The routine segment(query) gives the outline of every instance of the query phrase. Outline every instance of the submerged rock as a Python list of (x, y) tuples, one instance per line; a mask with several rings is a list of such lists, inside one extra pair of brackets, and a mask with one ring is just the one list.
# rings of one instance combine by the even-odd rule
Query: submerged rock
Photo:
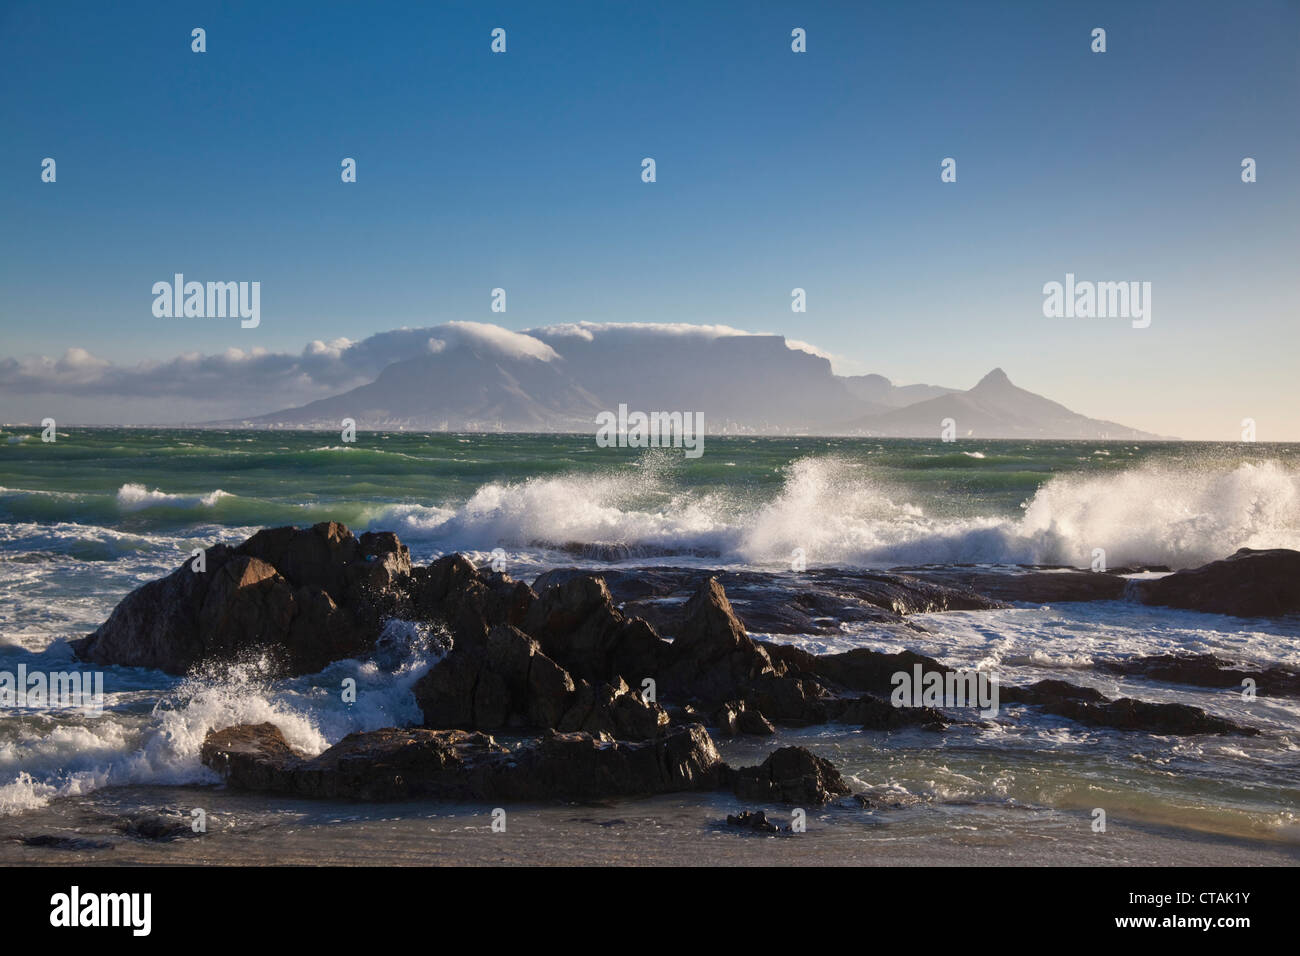
[(76, 837), (72, 837), (49, 834), (40, 834), (32, 836), (16, 838), (16, 842), (28, 847), (76, 851), (109, 850), (114, 849), (114, 844), (109, 841), (100, 841)]
[(117, 823), (116, 828), (126, 835), (155, 841), (166, 842), (181, 838), (196, 837), (201, 835), (194, 831), (191, 820), (176, 811), (161, 811), (136, 813)]
[(1242, 688), (1245, 680), (1254, 681), (1256, 694), (1260, 696), (1300, 696), (1300, 672), (1279, 666), (1272, 666), (1261, 669), (1229, 662), (1212, 654), (1190, 655), (1166, 655), (1144, 656), (1125, 660), (1100, 662), (1099, 667), (1109, 672), (1129, 676), (1139, 676), (1147, 679), (1210, 688)]
[(968, 589), (995, 600), (1049, 604), (1103, 600), (1117, 600), (1124, 597), (1130, 583), (1123, 575), (1137, 569), (1115, 568), (1105, 571), (1092, 571), (1066, 567), (1044, 567), (1020, 566), (992, 569), (977, 567), (943, 567), (902, 569), (910, 576), (935, 583)]
[[(764, 810), (756, 810), (754, 811), (744, 811), (735, 815), (728, 815), (726, 819), (727, 825), (738, 828), (755, 832), (773, 834), (781, 832), (783, 828), (769, 821)], [(784, 830), (789, 831), (787, 826)]]
[(1225, 719), (1216, 717), (1197, 707), (1175, 703), (1151, 703), (1128, 698), (1102, 702), (1091, 702), (1074, 699), (1062, 701), (1047, 708), (1052, 712), (1086, 725), (1123, 730), (1132, 730), (1164, 735), (1198, 735), (1205, 734), (1254, 736), (1259, 733), (1258, 729), (1239, 725)]
[(1179, 571), (1163, 578), (1138, 582), (1138, 594), (1143, 603), (1245, 617), (1273, 617), (1300, 611), (1300, 551), (1286, 549), (1256, 550), (1243, 548), (1227, 558), (1193, 569)]
[(1079, 687), (1060, 680), (1043, 680), (1027, 687), (1003, 689), (1003, 702), (1035, 705), (1050, 713), (1090, 726), (1168, 735), (1234, 734), (1253, 736), (1260, 731), (1209, 714), (1199, 707), (1174, 703), (1151, 703), (1128, 698), (1112, 700), (1093, 688)]

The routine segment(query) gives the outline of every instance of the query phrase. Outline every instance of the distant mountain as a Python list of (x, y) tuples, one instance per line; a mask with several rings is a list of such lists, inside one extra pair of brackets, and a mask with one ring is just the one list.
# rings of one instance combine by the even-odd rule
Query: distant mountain
[(1117, 423), (1087, 418), (1068, 409), (1064, 406), (1014, 385), (1000, 367), (985, 375), (970, 391), (953, 392), (883, 413), (870, 414), (847, 424), (848, 430), (889, 437), (937, 436), (945, 419), (953, 420), (956, 437), (997, 438), (1122, 439), (1153, 439), (1159, 437)]
[(288, 427), (336, 427), (343, 418), (351, 418), (363, 429), (463, 430), (469, 431), (501, 429), (520, 431), (581, 430), (591, 426), (597, 413), (607, 406), (567, 375), (562, 362), (525, 355), (509, 357), (466, 343), (453, 350), (419, 356), (388, 365), (373, 382), (336, 396), (249, 420), (249, 424)]
[(338, 428), (344, 418), (354, 419), (360, 429), (559, 431), (594, 431), (596, 414), (625, 404), (632, 411), (703, 412), (708, 432), (938, 437), (945, 419), (953, 418), (956, 436), (987, 438), (1154, 438), (1116, 423), (1092, 420), (1012, 384), (998, 368), (967, 392), (933, 385), (896, 386), (882, 375), (836, 376), (828, 359), (775, 335), (753, 335), (699, 326), (571, 325), (515, 333), (490, 325), (458, 324), (402, 333), (412, 356), (388, 363), (372, 382), (325, 399), (244, 420), (212, 424), (299, 428)]
[(887, 408), (898, 408), (960, 390), (924, 384), (896, 386), (886, 377), (879, 374), (859, 375), (842, 378), (845, 384), (855, 396), (883, 410)]

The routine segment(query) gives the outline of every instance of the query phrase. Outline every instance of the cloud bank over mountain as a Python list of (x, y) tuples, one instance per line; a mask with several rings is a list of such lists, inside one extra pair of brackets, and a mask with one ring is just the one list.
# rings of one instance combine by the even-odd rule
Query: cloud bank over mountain
[(183, 354), (169, 361), (119, 366), (75, 348), (61, 356), (0, 360), (0, 391), (12, 421), (53, 415), (71, 424), (195, 424), (336, 428), (349, 417), (362, 429), (589, 431), (598, 412), (625, 404), (633, 410), (703, 412), (709, 432), (847, 434), (937, 437), (948, 418), (960, 437), (1127, 438), (1153, 437), (1121, 425), (1092, 420), (1015, 386), (997, 369), (969, 391), (934, 385), (896, 386), (882, 375), (836, 376), (829, 356), (809, 344), (723, 326), (676, 323), (637, 324), (577, 322), (516, 332), (487, 323), (453, 322), (426, 328), (392, 330), (361, 340), (312, 341), (298, 354), (232, 349), (217, 355)]

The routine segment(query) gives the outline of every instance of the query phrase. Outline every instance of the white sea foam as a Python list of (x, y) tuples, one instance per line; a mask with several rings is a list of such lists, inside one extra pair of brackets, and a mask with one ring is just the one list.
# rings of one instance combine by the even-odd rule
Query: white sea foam
[(118, 490), (116, 498), (119, 508), (124, 511), (138, 511), (146, 508), (162, 506), (185, 507), (213, 507), (222, 497), (227, 497), (228, 493), (218, 489), (204, 495), (186, 495), (166, 493), (157, 489), (150, 490), (145, 485), (134, 483), (127, 483)]
[[(0, 815), (45, 806), (53, 798), (80, 795), (102, 787), (129, 784), (173, 785), (216, 782), (216, 775), (200, 763), (200, 747), (209, 732), (242, 723), (273, 722), (291, 746), (314, 755), (351, 732), (420, 723), (420, 714), (411, 690), (415, 682), (445, 654), (450, 642), (430, 626), (397, 621), (388, 623), (375, 655), (369, 660), (342, 660), (313, 675), (275, 682), (266, 678), (266, 662), (256, 657), (176, 681), (147, 716), (124, 707), (126, 694), (109, 700), (109, 710), (100, 718), (45, 717), (28, 719), (16, 735), (0, 744)], [(346, 677), (357, 681), (356, 703), (344, 702), (341, 688)]]
[(1225, 556), (1242, 547), (1300, 547), (1300, 474), (1275, 462), (1200, 469), (1153, 465), (1099, 475), (1053, 477), (1042, 484), (1018, 516), (937, 514), (912, 501), (913, 492), (866, 473), (858, 463), (812, 456), (791, 463), (779, 491), (765, 501), (734, 492), (683, 490), (663, 467), (608, 474), (574, 474), (482, 485), (466, 503), (453, 507), (410, 504), (386, 507), (374, 515), (374, 527), (392, 527), (404, 536), (435, 541), (445, 550), (577, 544), (649, 545), (681, 551), (712, 552), (742, 564), (787, 565), (794, 550), (801, 548), (809, 564), (880, 567), (941, 563), (1003, 563), (1091, 565), (1094, 549), (1105, 549), (1108, 565), (1155, 564), (1186, 568)]

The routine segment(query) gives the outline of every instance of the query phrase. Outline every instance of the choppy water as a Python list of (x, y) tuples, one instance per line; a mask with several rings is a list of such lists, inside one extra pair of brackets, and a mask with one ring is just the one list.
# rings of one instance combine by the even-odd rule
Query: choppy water
[[(1089, 565), (1095, 548), (1105, 548), (1108, 564), (1197, 565), (1243, 547), (1300, 547), (1300, 446), (758, 438), (707, 438), (703, 458), (685, 461), (679, 452), (599, 449), (589, 436), (363, 434), (347, 446), (334, 434), (127, 429), (77, 430), (44, 444), (35, 431), (0, 430), (0, 670), (76, 668), (65, 640), (92, 631), (130, 588), (171, 571), (196, 547), (241, 540), (261, 526), (335, 519), (355, 529), (396, 530), (420, 562), (454, 549), (484, 556), (501, 547), (512, 574), (527, 579), (557, 564), (595, 564), (592, 546), (621, 547), (625, 562), (783, 568), (800, 548), (810, 565), (891, 567), (927, 563), (1031, 563)], [(865, 733), (825, 727), (795, 736), (834, 759), (862, 787), (904, 793), (921, 802), (891, 818), (923, 843), (927, 833), (958, 841), (975, 806), (1028, 842), (1058, 826), (1088, 828), (1090, 807), (1104, 806), (1120, 827), (1168, 828), (1165, 837), (1203, 847), (1206, 861), (1227, 853), (1225, 839), (1290, 854), (1297, 838), (1300, 709), (1296, 703), (1097, 676), (1088, 668), (1095, 659), (1182, 649), (1294, 666), (1300, 657), (1300, 622), (1248, 621), (1105, 602), (926, 616), (926, 633), (852, 633), (831, 638), (784, 638), (826, 649), (907, 647), (958, 664), (996, 666), (1005, 683), (1051, 675), (1150, 700), (1181, 700), (1267, 730), (1260, 738), (1167, 739), (1090, 730), (1052, 719), (942, 735)], [(374, 662), (342, 661), (318, 675), (268, 683), (252, 664), (234, 673), (184, 679), (126, 668), (107, 669), (108, 712), (100, 718), (32, 710), (0, 714), (0, 810), (10, 828), (54, 826), (74, 809), (127, 799), (119, 794), (185, 793), (213, 781), (196, 756), (206, 731), (242, 720), (273, 720), (305, 751), (319, 751), (348, 732), (417, 719), (409, 687), (438, 657), (426, 635), (411, 631)], [(675, 815), (717, 815), (711, 798), (669, 800)], [(885, 834), (831, 813), (831, 824), (856, 827), (844, 853)], [(339, 702), (336, 688), (347, 675), (369, 691), (352, 707)], [(1079, 844), (1114, 862), (1125, 854), (1084, 838)], [(354, 825), (382, 828), (378, 812)]]

